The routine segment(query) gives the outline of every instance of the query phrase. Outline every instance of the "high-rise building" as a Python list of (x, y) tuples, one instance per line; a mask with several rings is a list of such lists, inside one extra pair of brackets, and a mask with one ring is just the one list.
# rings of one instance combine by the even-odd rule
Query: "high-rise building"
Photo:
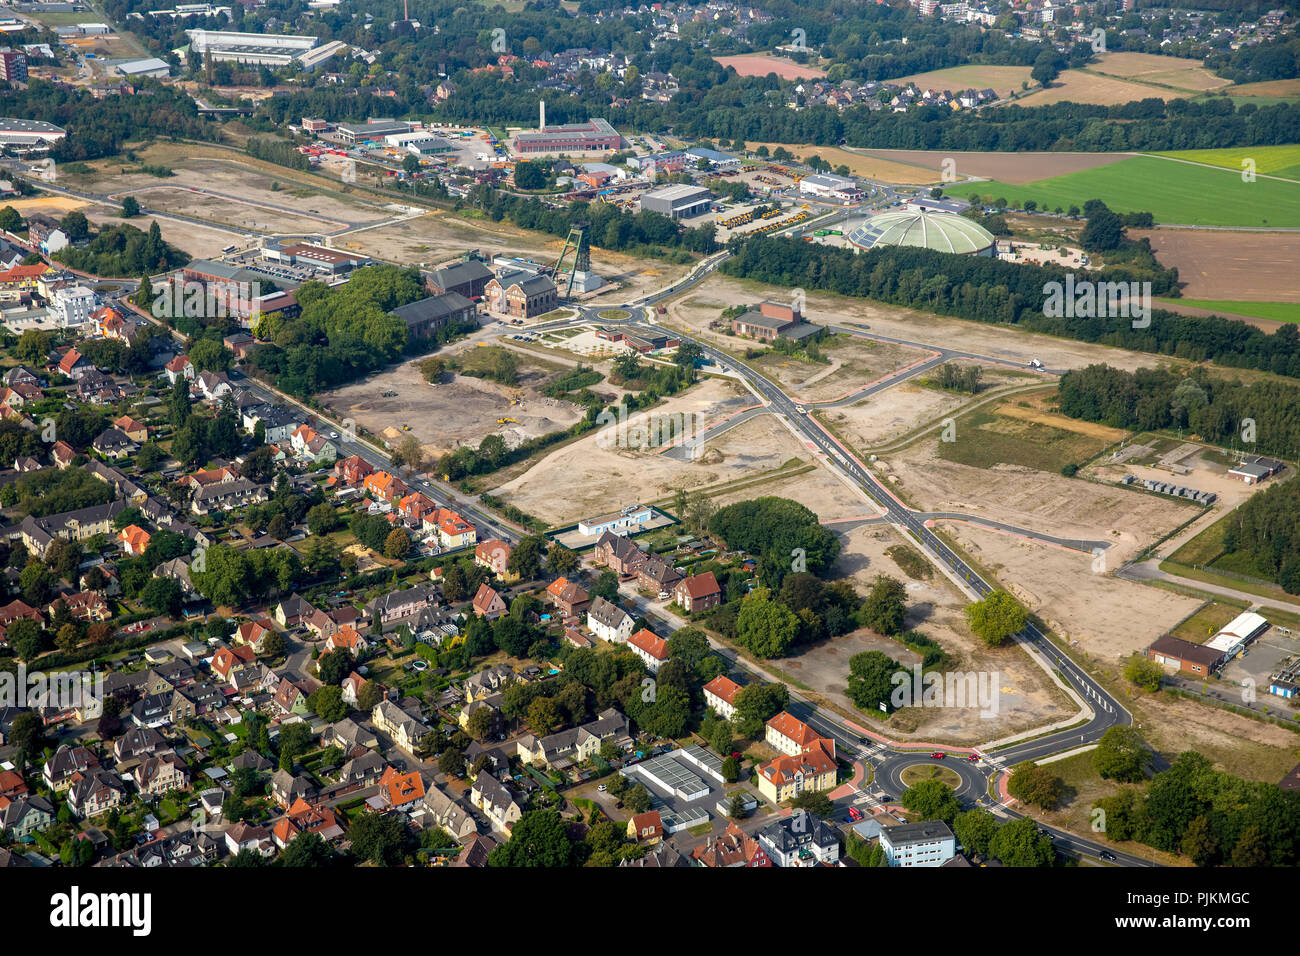
[(23, 52), (7, 48), (0, 48), (0, 80), (15, 83), (27, 83), (28, 75), (26, 56)]

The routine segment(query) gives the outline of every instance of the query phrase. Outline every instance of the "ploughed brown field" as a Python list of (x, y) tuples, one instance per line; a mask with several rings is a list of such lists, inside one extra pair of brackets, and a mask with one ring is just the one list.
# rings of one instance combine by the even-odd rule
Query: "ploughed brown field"
[(877, 158), (942, 170), (945, 158), (955, 160), (955, 170), (958, 177), (972, 176), (997, 180), (1004, 183), (1019, 185), (1066, 174), (1108, 165), (1130, 157), (1131, 153), (1104, 153), (1058, 152), (1024, 153), (924, 150), (901, 150), (879, 149), (864, 152)]
[(769, 73), (776, 73), (781, 79), (819, 79), (826, 76), (825, 71), (802, 65), (786, 58), (761, 55), (750, 54), (719, 57), (714, 59), (725, 68), (733, 67), (741, 77), (765, 76)]
[(1133, 238), (1148, 237), (1161, 264), (1178, 268), (1184, 296), (1195, 299), (1300, 302), (1300, 275), (1294, 265), (1300, 261), (1300, 232), (1243, 232), (1175, 229), (1129, 230)]

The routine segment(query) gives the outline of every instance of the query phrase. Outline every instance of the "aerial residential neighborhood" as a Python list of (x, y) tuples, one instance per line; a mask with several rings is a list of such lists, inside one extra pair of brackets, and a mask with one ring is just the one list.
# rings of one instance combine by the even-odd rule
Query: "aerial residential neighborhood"
[[(949, 920), (1030, 910), (1030, 921), (1079, 912), (1079, 929), (1257, 929), (1259, 870), (1300, 864), (1300, 292), (1300, 53), (1295, 6), (1114, 0), (880, 0), (456, 3), (445, 0), (251, 0), (233, 5), (39, 0), (0, 9), (0, 843), (16, 911), (49, 909), (50, 925), (190, 939), (217, 907), (325, 937), (364, 901), (367, 933), (411, 928), (410, 879), (487, 880), (514, 869), (862, 869), (873, 917), (896, 884), (971, 868)], [(514, 880), (490, 905), (528, 900), (532, 926), (555, 915), (550, 897)], [(336, 906), (337, 886), (284, 870), (356, 870)]]

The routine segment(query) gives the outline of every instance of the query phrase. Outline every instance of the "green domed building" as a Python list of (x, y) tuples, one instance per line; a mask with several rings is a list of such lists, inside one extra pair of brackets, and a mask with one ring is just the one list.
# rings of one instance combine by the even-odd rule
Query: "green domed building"
[(848, 241), (855, 247), (869, 249), (884, 246), (912, 246), (950, 253), (993, 257), (996, 237), (971, 219), (950, 213), (915, 210), (902, 210), (882, 213), (868, 218), (847, 232)]

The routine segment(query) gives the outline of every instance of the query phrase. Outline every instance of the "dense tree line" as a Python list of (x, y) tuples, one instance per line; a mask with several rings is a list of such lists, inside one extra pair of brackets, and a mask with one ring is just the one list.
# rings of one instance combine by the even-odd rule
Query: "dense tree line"
[(163, 240), (157, 222), (153, 221), (147, 233), (129, 224), (111, 224), (104, 227), (85, 246), (68, 246), (54, 253), (52, 258), (74, 269), (100, 276), (142, 276), (176, 269), (191, 260), (188, 254)]
[(1140, 432), (1159, 429), (1186, 429), (1205, 441), (1259, 454), (1293, 456), (1300, 447), (1300, 386), (1268, 380), (1247, 384), (1236, 380), (1212, 377), (1199, 368), (1185, 374), (1165, 369), (1140, 369), (1130, 373), (1100, 363), (1065, 373), (1060, 379), (1059, 408), (1064, 415)]
[(1223, 542), (1224, 553), (1245, 556), (1249, 569), (1261, 576), (1276, 580), (1288, 593), (1300, 594), (1300, 530), (1295, 519), (1300, 512), (1300, 484), (1293, 480), (1273, 486), (1247, 500), (1225, 519)]
[(774, 496), (739, 502), (719, 509), (709, 521), (709, 531), (720, 538), (731, 548), (744, 551), (758, 559), (760, 579), (777, 587), (790, 571), (806, 571), (819, 576), (828, 571), (838, 555), (841, 546), (834, 535), (820, 524), (816, 514), (798, 502)]
[[(1148, 328), (1133, 328), (1131, 318), (1054, 318), (1043, 315), (1046, 281), (1065, 282), (1066, 271), (1058, 267), (1010, 263), (990, 258), (952, 255), (918, 248), (882, 248), (860, 253), (788, 239), (758, 238), (739, 243), (736, 255), (722, 265), (721, 272), (774, 285), (805, 288), (874, 299), (892, 304), (984, 322), (1011, 324), (1027, 330), (1132, 350), (1177, 356), (1197, 362), (1211, 360), (1225, 366), (1259, 369), (1300, 379), (1300, 330), (1288, 325), (1271, 334), (1241, 322), (1214, 316), (1197, 318), (1153, 308)], [(1173, 270), (1154, 275), (1122, 265), (1104, 275), (1107, 281), (1152, 280), (1153, 295), (1172, 293), (1177, 276)]]
[(1300, 848), (1300, 794), (1265, 782), (1248, 781), (1214, 768), (1208, 757), (1187, 750), (1141, 788), (1126, 788), (1116, 795), (1099, 800), (1095, 806), (1104, 811), (1105, 833), (1115, 841), (1135, 839), (1162, 850), (1187, 856), (1196, 866), (1295, 866)]
[(246, 150), (250, 156), (293, 169), (304, 171), (310, 169), (310, 163), (306, 156), (298, 151), (294, 145), (286, 141), (263, 137), (251, 137), (246, 144)]
[(153, 81), (140, 81), (141, 87), (133, 96), (112, 96), (97, 100), (88, 90), (53, 84), (46, 80), (32, 79), (26, 89), (0, 89), (0, 113), (6, 116), (44, 120), (68, 129), (68, 136), (53, 145), (49, 154), (58, 162), (87, 160), (117, 154), (124, 142), (157, 138), (175, 138), (216, 139), (216, 125), (198, 116), (196, 105), (183, 91), (172, 89)]
[(254, 349), (249, 358), (252, 372), (292, 394), (307, 397), (373, 371), (399, 359), (408, 345), (409, 333), (405, 322), (391, 313), (393, 309), (423, 297), (425, 292), (418, 270), (376, 264), (356, 271), (345, 285), (332, 288), (319, 281), (306, 282), (294, 292), (302, 313), (292, 319), (275, 312), (263, 317), (257, 328), (258, 336), (271, 342)]

